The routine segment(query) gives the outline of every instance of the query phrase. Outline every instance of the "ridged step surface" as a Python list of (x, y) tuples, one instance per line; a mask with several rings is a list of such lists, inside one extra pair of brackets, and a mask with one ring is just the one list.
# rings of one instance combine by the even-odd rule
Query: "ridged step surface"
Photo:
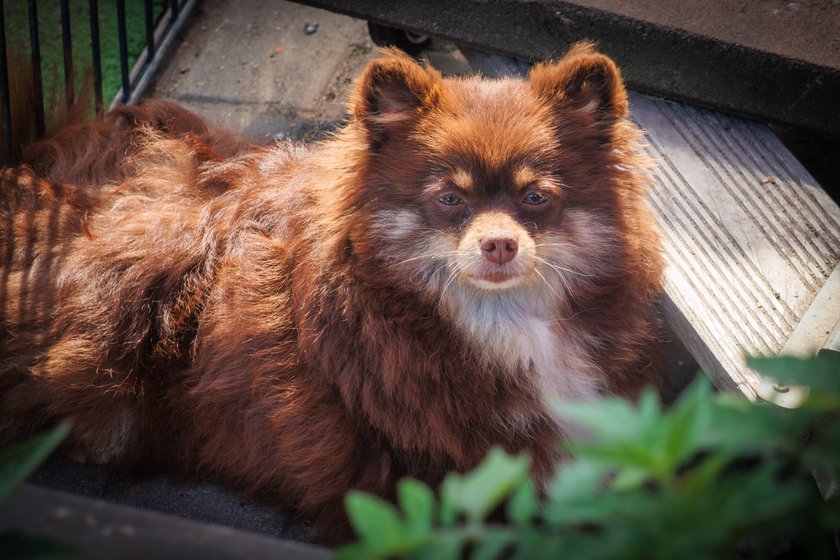
[[(655, 182), (648, 198), (660, 225), (666, 249), (665, 308), (669, 320), (690, 351), (721, 388), (736, 389), (748, 397), (755, 398), (760, 378), (745, 366), (745, 355), (773, 355), (782, 349), (840, 261), (840, 209), (766, 126), (677, 103), (656, 100), (635, 94), (631, 96), (632, 118), (646, 131), (647, 153), (656, 163), (653, 172)], [(837, 297), (830, 298), (834, 305), (814, 311), (838, 318)], [(822, 342), (816, 332), (813, 350)]]

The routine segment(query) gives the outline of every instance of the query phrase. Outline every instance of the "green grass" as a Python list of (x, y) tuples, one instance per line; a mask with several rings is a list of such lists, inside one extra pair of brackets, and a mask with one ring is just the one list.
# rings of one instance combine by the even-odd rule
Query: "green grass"
[[(42, 0), (37, 7), (42, 62), (41, 67), (46, 95), (62, 92), (64, 83), (60, 5), (58, 0)], [(109, 104), (121, 86), (118, 31), (116, 2), (112, 0), (99, 0), (99, 22), (104, 104)], [(70, 0), (69, 5), (73, 54), (75, 73), (75, 84), (79, 87), (86, 73), (90, 76), (92, 63), (89, 0)], [(30, 51), (28, 8), (26, 0), (6, 0), (5, 5), (5, 14), (7, 47), (10, 53), (22, 52), (28, 55)], [(145, 45), (145, 21), (144, 2), (140, 0), (126, 0), (126, 20), (129, 68), (133, 66)], [(154, 0), (154, 17), (158, 19), (165, 9), (165, 0)]]

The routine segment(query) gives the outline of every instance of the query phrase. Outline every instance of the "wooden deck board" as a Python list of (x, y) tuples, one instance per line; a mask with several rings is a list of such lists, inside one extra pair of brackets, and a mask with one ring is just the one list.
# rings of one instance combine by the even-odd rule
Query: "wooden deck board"
[[(737, 390), (754, 400), (761, 379), (745, 366), (745, 355), (772, 355), (781, 351), (840, 261), (840, 209), (766, 126), (706, 110), (632, 94), (631, 117), (646, 131), (647, 153), (656, 163), (649, 201), (659, 221), (666, 249), (665, 312), (681, 340), (720, 388)], [(806, 346), (816, 350), (822, 342), (821, 332), (813, 332)], [(836, 307), (818, 310), (827, 316), (840, 314)]]

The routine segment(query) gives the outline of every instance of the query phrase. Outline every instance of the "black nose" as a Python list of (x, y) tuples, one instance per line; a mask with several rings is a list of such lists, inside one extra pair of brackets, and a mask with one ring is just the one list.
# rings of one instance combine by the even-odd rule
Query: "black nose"
[(482, 239), (480, 245), (483, 255), (490, 261), (498, 264), (502, 264), (508, 262), (514, 258), (518, 250), (518, 242), (512, 235), (495, 233)]

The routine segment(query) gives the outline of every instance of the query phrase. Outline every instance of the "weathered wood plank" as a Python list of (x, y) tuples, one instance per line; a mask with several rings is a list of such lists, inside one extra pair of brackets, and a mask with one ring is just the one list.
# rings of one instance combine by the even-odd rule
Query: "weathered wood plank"
[[(681, 104), (631, 95), (632, 117), (647, 132), (647, 153), (657, 162), (649, 201), (658, 218), (666, 246), (666, 312), (678, 335), (720, 388), (736, 389), (752, 400), (757, 396), (761, 379), (745, 365), (744, 355), (772, 355), (781, 351), (821, 290), (836, 290), (827, 280), (840, 262), (840, 209), (766, 126)], [(814, 328), (803, 345), (817, 350), (827, 334)], [(836, 308), (819, 306), (832, 324), (837, 320)]]

